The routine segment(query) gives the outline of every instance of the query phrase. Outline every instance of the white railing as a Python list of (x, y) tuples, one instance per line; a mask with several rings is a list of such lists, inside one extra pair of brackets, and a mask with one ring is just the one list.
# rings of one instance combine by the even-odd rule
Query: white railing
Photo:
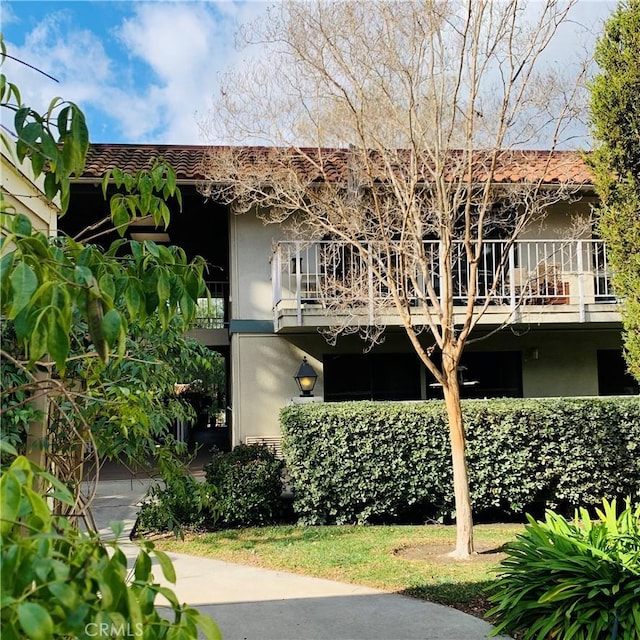
[[(416, 301), (440, 296), (443, 289), (440, 279), (445, 256), (438, 241), (424, 241), (420, 255), (411, 260), (398, 244), (389, 248), (377, 243), (367, 244), (360, 253), (346, 242), (326, 241), (311, 243), (284, 241), (277, 245), (272, 260), (272, 273), (274, 310), (284, 306), (297, 308), (299, 318), (303, 305), (320, 305), (330, 307), (337, 301), (359, 304), (378, 304), (392, 301), (388, 281), (401, 283), (409, 298)], [(579, 306), (582, 320), (588, 304), (615, 302), (610, 284), (607, 258), (604, 243), (598, 240), (559, 240), (520, 240), (511, 244), (501, 240), (485, 241), (476, 273), (475, 296), (480, 303), (490, 296), (492, 304), (509, 306), (574, 304)], [(471, 288), (470, 265), (462, 242), (453, 242), (448, 259), (452, 266), (452, 285), (454, 304), (465, 304)], [(388, 279), (380, 278), (382, 272)]]

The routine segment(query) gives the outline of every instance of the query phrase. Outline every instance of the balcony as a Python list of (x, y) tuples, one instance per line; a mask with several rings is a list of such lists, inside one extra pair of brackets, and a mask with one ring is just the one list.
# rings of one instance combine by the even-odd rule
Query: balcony
[[(366, 245), (364, 252), (358, 252), (347, 243), (331, 241), (309, 243), (283, 240), (276, 247), (271, 260), (275, 330), (306, 326), (335, 326), (337, 316), (351, 316), (354, 322), (364, 323), (383, 320), (384, 324), (400, 324), (389, 285), (376, 276), (376, 267), (382, 270), (395, 282), (405, 282), (409, 306), (417, 324), (425, 313), (423, 300), (439, 301), (443, 290), (440, 275), (443, 271), (441, 244), (437, 241), (425, 241), (422, 250), (422, 268), (417, 260), (413, 264), (397, 250), (383, 251), (382, 243)], [(476, 274), (476, 308), (480, 311), (488, 303), (479, 324), (496, 324), (520, 322), (569, 323), (602, 322), (619, 322), (619, 314), (610, 282), (610, 275), (604, 243), (598, 240), (555, 240), (521, 240), (511, 244), (501, 240), (486, 240)], [(470, 268), (462, 242), (455, 242), (450, 253), (455, 321), (463, 319), (470, 287)]]
[(195, 317), (188, 335), (197, 339), (204, 344), (214, 347), (228, 346), (229, 342), (228, 334), (229, 314), (229, 282), (215, 281), (205, 281), (210, 296), (198, 299)]

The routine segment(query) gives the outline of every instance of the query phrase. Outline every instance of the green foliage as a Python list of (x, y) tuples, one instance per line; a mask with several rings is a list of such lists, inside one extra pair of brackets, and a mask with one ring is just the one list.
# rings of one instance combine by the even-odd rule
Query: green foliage
[(624, 343), (629, 372), (640, 381), (640, 144), (640, 104), (638, 100), (640, 89), (640, 2), (636, 0), (621, 1), (617, 9), (605, 25), (605, 30), (596, 47), (595, 58), (601, 70), (591, 84), (591, 124), (596, 146), (589, 161), (595, 173), (595, 183), (602, 205), (598, 210), (598, 231), (607, 243), (609, 262), (613, 271), (613, 282), (617, 295), (623, 302)]
[(215, 508), (218, 516), (217, 525), (227, 527), (250, 526), (260, 526), (275, 523), (281, 511), (281, 496), (283, 488), (282, 476), (285, 463), (277, 457), (271, 448), (261, 445), (238, 445), (230, 452), (221, 452), (214, 449), (211, 462), (205, 466), (207, 483), (216, 488)]
[(30, 384), (31, 380), (23, 368), (15, 363), (24, 357), (17, 346), (12, 324), (0, 318), (0, 345), (5, 355), (0, 363), (0, 410), (2, 425), (0, 432), (0, 440), (21, 451), (26, 440), (26, 435), (30, 422), (41, 417), (41, 412), (36, 411), (31, 401)]
[[(163, 331), (158, 318), (149, 318), (143, 323), (138, 322), (129, 327), (130, 334), (127, 338), (125, 356), (119, 359), (112, 359), (105, 367), (95, 359), (79, 359), (70, 366), (69, 375), (77, 380), (82, 380), (83, 393), (69, 401), (59, 403), (64, 410), (64, 424), (52, 423), (52, 432), (64, 433), (70, 419), (79, 422), (77, 414), (70, 410), (72, 401), (83, 419), (88, 424), (97, 447), (104, 457), (125, 459), (130, 462), (141, 462), (155, 453), (157, 442), (167, 442), (172, 423), (178, 420), (192, 421), (197, 417), (187, 397), (175, 393), (175, 384), (199, 380), (203, 392), (224, 385), (224, 369), (221, 357), (194, 340), (183, 335), (181, 318), (174, 318)], [(156, 338), (162, 332), (162, 341)]]
[(30, 221), (25, 215), (5, 216), (1, 223), (7, 235), (1, 239), (1, 247), (13, 246), (2, 258), (0, 310), (5, 317), (13, 321), (19, 344), (24, 347), (31, 365), (48, 353), (63, 376), (71, 349), (70, 335), (79, 317), (86, 321), (89, 337), (101, 361), (107, 362), (109, 352), (117, 347), (121, 356), (125, 350), (125, 343), (130, 323), (145, 320), (156, 313), (164, 330), (172, 318), (178, 317), (185, 329), (193, 317), (197, 300), (204, 286), (202, 279), (203, 261), (188, 262), (184, 251), (177, 247), (160, 247), (151, 242), (145, 243), (118, 241), (106, 252), (94, 245), (88, 245), (69, 239), (52, 239), (32, 230)]
[[(2, 635), (6, 640), (45, 640), (68, 637), (86, 640), (96, 636), (100, 627), (137, 638), (153, 640), (179, 638), (196, 640), (199, 630), (208, 639), (218, 639), (222, 637), (214, 622), (193, 608), (180, 604), (172, 590), (155, 582), (152, 572), (152, 556), (156, 561), (166, 580), (175, 583), (175, 573), (170, 559), (147, 542), (142, 545), (135, 561), (133, 575), (128, 571), (126, 555), (113, 543), (103, 542), (94, 534), (81, 533), (64, 518), (52, 515), (47, 500), (47, 495), (68, 504), (73, 504), (73, 497), (55, 478), (38, 470), (21, 455), (2, 476), (0, 483), (1, 512), (0, 533), (2, 548), (2, 605), (1, 609)], [(50, 493), (45, 496), (35, 485), (44, 482), (51, 487)], [(170, 605), (162, 604), (161, 616), (157, 596), (163, 597)]]
[[(44, 114), (40, 114), (22, 103), (19, 87), (8, 80), (4, 74), (0, 74), (0, 106), (14, 112), (13, 121), (16, 138), (15, 150), (18, 161), (28, 160), (36, 178), (45, 173), (44, 191), (47, 198), (52, 201), (59, 195), (61, 209), (64, 213), (68, 207), (70, 194), (69, 176), (78, 176), (82, 173), (89, 144), (89, 135), (84, 115), (80, 108), (72, 102), (64, 101), (59, 97), (53, 98)], [(0, 66), (4, 63), (6, 56), (6, 49), (3, 38), (0, 32)], [(11, 147), (5, 135), (1, 134), (2, 142), (6, 147)]]
[(640, 627), (640, 505), (632, 507), (628, 501), (625, 509), (617, 517), (615, 500), (611, 504), (605, 500), (602, 509), (595, 509), (599, 520), (592, 522), (588, 511), (582, 508), (573, 523), (548, 510), (544, 522), (537, 522), (530, 516), (525, 532), (505, 548), (507, 556), (501, 563), (499, 579), (491, 589), (491, 601), (498, 604), (486, 614), (495, 617), (498, 623), (491, 636), (504, 631), (512, 633), (521, 632), (524, 639), (556, 637), (565, 639), (588, 640), (615, 638), (619, 640), (637, 640)]
[(169, 531), (178, 536), (182, 536), (184, 528), (197, 529), (212, 528), (216, 519), (215, 509), (217, 488), (209, 484), (200, 482), (183, 469), (165, 474), (164, 486), (156, 485), (150, 488), (143, 502), (138, 516), (137, 527), (139, 531)]
[[(367, 522), (412, 516), (449, 517), (454, 511), (448, 430), (445, 408), (442, 402), (390, 403), (354, 402), (298, 405), (282, 409), (283, 448), (294, 493), (294, 508), (302, 523), (313, 524)], [(463, 401), (472, 504), (476, 515), (498, 513), (502, 515), (559, 507), (567, 511), (581, 505), (590, 505), (601, 499), (631, 495), (634, 500), (640, 499), (640, 400), (636, 398)]]

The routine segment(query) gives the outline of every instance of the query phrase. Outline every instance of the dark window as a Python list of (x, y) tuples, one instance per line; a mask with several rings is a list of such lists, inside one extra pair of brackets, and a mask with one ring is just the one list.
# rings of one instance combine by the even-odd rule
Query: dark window
[(328, 354), (323, 357), (325, 401), (360, 400), (413, 400), (420, 399), (420, 368), (418, 356), (414, 354), (358, 354)]
[(631, 395), (640, 393), (640, 388), (637, 381), (627, 372), (627, 366), (621, 351), (617, 350), (597, 350), (598, 383), (599, 395), (603, 396), (614, 395)]
[[(463, 354), (460, 367), (461, 391), (461, 398), (523, 397), (522, 381), (522, 368), (521, 353), (517, 351), (507, 351), (503, 352), (468, 352)], [(442, 390), (436, 384), (431, 374), (427, 372), (427, 394), (429, 398), (442, 398)]]

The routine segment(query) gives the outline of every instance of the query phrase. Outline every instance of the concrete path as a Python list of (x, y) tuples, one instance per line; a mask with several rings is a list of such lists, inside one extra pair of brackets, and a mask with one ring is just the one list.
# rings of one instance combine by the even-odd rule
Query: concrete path
[[(173, 561), (178, 578), (176, 585), (171, 585), (180, 600), (194, 606), (217, 621), (225, 640), (482, 640), (492, 627), (482, 620), (447, 607), (375, 589), (179, 554), (169, 554)], [(137, 505), (152, 480), (100, 480), (93, 508), (97, 524), (105, 538), (112, 537), (108, 524), (113, 520), (124, 520), (126, 537), (135, 523)], [(122, 546), (128, 556), (135, 557), (136, 547), (125, 538)]]

